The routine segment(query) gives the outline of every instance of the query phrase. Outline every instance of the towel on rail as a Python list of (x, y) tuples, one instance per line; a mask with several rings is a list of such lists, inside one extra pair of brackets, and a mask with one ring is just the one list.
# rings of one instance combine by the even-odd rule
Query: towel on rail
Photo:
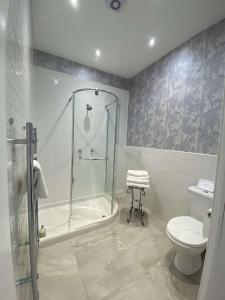
[(48, 196), (48, 192), (44, 177), (40, 163), (36, 160), (33, 160), (33, 167), (35, 172), (36, 170), (35, 183), (34, 181), (35, 188), (35, 192), (37, 197), (40, 198), (47, 198)]
[(128, 170), (127, 175), (138, 177), (144, 177), (148, 176), (148, 172), (144, 170)]

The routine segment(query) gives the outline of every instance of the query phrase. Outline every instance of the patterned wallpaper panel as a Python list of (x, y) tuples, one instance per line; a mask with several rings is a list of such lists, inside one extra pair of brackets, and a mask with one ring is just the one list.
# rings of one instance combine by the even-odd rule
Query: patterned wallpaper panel
[(84, 80), (89, 80), (98, 82), (115, 87), (128, 90), (129, 88), (129, 79), (124, 78), (108, 73), (77, 63), (64, 58), (59, 57), (54, 55), (37, 50), (34, 50), (34, 64), (45, 68), (54, 70), (71, 75), (77, 78)]
[(128, 123), (127, 144), (131, 146), (147, 147), (194, 152), (213, 154), (217, 153), (221, 108), (224, 95), (225, 53), (225, 20), (202, 32), (155, 63), (132, 78), (130, 84), (130, 97), (128, 119)]

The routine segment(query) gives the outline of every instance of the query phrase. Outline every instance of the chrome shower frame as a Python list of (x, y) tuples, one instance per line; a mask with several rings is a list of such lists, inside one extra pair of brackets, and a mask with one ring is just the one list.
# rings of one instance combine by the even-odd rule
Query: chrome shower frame
[[(102, 92), (113, 96), (116, 99), (112, 102), (105, 106), (105, 108), (107, 111), (107, 134), (106, 141), (107, 139), (106, 151), (107, 151), (108, 143), (108, 130), (109, 106), (116, 103), (116, 116), (115, 131), (114, 150), (113, 165), (112, 188), (111, 211), (111, 215), (113, 212), (115, 198), (115, 194), (116, 172), (117, 148), (118, 144), (119, 128), (119, 120), (120, 102), (119, 97), (115, 94), (111, 92), (104, 89), (94, 88), (81, 88), (83, 89), (79, 89), (75, 90), (69, 100), (70, 103), (72, 100), (72, 134), (71, 157), (71, 165), (70, 188), (70, 199), (69, 222), (69, 226), (70, 224), (71, 219), (73, 219), (72, 206), (73, 202), (72, 198), (74, 181), (74, 166), (75, 144), (74, 133), (75, 127), (74, 129), (75, 121), (75, 114), (76, 94), (78, 93), (86, 91), (93, 91), (95, 92), (95, 96), (97, 96), (99, 92)], [(107, 173), (107, 167), (108, 161), (109, 160), (105, 159), (106, 163), (105, 189), (105, 193), (106, 191)], [(106, 157), (107, 159), (107, 152), (106, 153)]]

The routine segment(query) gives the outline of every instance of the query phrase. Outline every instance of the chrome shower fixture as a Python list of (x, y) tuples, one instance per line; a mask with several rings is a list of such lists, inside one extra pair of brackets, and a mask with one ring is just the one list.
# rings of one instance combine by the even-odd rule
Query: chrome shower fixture
[(106, 5), (110, 8), (115, 11), (118, 11), (123, 7), (127, 0), (105, 0)]
[(91, 111), (92, 110), (92, 106), (88, 104), (86, 104), (86, 107), (87, 111)]

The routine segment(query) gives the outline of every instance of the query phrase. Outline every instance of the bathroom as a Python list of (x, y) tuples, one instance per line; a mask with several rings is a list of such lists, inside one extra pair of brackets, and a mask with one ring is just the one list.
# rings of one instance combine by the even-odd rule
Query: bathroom
[(164, 0), (0, 0), (0, 97), (0, 160), (1, 180), (0, 223), (2, 234), (0, 252), (1, 300), (65, 300), (69, 299), (90, 300), (144, 299), (170, 300), (225, 300), (225, 287), (222, 279), (225, 275), (225, 224), (224, 220), (225, 128), (223, 100), (225, 92), (225, 2), (221, 0), (200, 0), (196, 1)]

